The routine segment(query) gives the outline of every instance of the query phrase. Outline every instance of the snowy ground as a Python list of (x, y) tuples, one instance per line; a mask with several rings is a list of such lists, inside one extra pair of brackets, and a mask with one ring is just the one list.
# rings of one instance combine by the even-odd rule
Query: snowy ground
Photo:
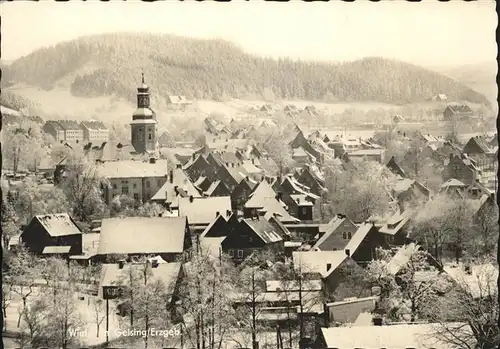
[[(86, 325), (80, 329), (79, 333), (74, 334), (82, 339), (83, 344), (92, 345), (105, 342), (105, 332), (106, 322), (105, 318), (100, 325), (99, 338), (97, 335), (96, 314), (94, 304), (96, 297), (84, 294), (75, 294), (74, 301), (78, 308), (78, 312), (81, 318)], [(13, 298), (8, 307), (6, 313), (6, 322), (8, 331), (17, 332), (21, 330), (17, 326), (19, 313), (22, 309), (22, 301), (19, 295), (13, 293)], [(109, 322), (109, 340), (117, 338), (116, 331), (119, 328), (118, 317), (115, 313), (115, 307), (110, 301)], [(33, 294), (28, 297), (28, 304), (39, 296), (40, 288), (35, 286)], [(99, 318), (105, 317), (105, 306), (99, 313)]]

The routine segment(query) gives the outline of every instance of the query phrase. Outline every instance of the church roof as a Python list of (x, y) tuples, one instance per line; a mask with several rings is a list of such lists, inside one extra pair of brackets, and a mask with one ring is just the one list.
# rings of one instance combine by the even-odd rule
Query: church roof
[(133, 114), (133, 118), (134, 120), (139, 119), (153, 118), (155, 115), (154, 111), (149, 108), (137, 108)]

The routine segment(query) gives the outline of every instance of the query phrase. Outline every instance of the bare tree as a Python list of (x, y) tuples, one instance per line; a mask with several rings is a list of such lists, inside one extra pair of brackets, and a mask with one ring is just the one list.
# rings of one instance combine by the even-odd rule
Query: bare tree
[(345, 171), (337, 170), (335, 176), (328, 176), (326, 180), (326, 184), (332, 207), (332, 211), (350, 215), (354, 221), (359, 222), (364, 221), (375, 215), (384, 215), (386, 211), (390, 208), (392, 200), (389, 188), (393, 187), (396, 178), (386, 167), (374, 162), (368, 161), (353, 164), (353, 167)]
[(93, 307), (93, 311), (94, 319), (96, 326), (96, 336), (99, 337), (100, 333), (100, 326), (105, 318), (105, 311), (104, 313), (105, 307), (105, 303), (102, 299), (94, 298), (92, 303)]
[(454, 199), (446, 195), (438, 195), (432, 200), (426, 203), (416, 216), (412, 223), (412, 230), (414, 234), (414, 238), (425, 246), (439, 262), (442, 262), (443, 252), (444, 245), (450, 245), (454, 247), (455, 257), (457, 261), (461, 258), (465, 247), (472, 238), (471, 235), (473, 210), (468, 201), (463, 199)]
[(484, 205), (477, 214), (474, 224), (474, 230), (478, 233), (471, 242), (470, 248), (476, 256), (492, 255), (494, 252), (498, 238), (499, 232), (499, 228), (498, 224), (499, 218), (499, 212), (497, 204), (494, 201), (493, 203)]
[(13, 296), (13, 286), (10, 282), (9, 284), (5, 278), (2, 284), (2, 306), (4, 326), (3, 330), (7, 330), (7, 309), (9, 308), (10, 304), (14, 297)]
[(25, 247), (21, 245), (17, 251), (16, 255), (9, 267), (9, 269), (6, 273), (4, 282), (13, 286), (11, 290), (21, 298), (22, 302), (22, 307), (19, 311), (19, 314), (17, 326), (19, 329), (21, 322), (21, 317), (27, 306), (28, 302), (28, 298), (34, 294), (36, 285), (36, 279), (39, 274), (39, 270), (40, 265), (33, 255), (28, 252)]
[(185, 319), (194, 325), (194, 336), (190, 336), (192, 331), (187, 331), (187, 334), (197, 349), (208, 348), (220, 348), (225, 334), (234, 324), (234, 314), (231, 306), (232, 278), (234, 274), (231, 266), (222, 255), (219, 260), (215, 260), (207, 251), (200, 247), (191, 257), (189, 262), (183, 266), (184, 276), (179, 295), (179, 311)]
[(269, 301), (266, 297), (266, 275), (269, 274), (268, 267), (271, 262), (268, 258), (268, 253), (255, 253), (245, 260), (243, 264), (240, 266), (239, 283), (236, 299), (238, 304), (236, 317), (241, 325), (251, 331), (252, 348), (257, 349), (258, 345), (257, 336), (261, 330), (259, 322), (263, 309)]
[[(439, 281), (438, 272), (428, 262), (429, 256), (428, 252), (422, 250), (416, 245), (402, 246), (402, 253), (395, 261), (390, 251), (378, 249), (378, 258), (369, 264), (367, 276), (372, 285), (380, 287), (381, 292), (377, 307), (377, 314), (384, 316), (388, 316), (390, 320), (395, 321), (404, 320), (408, 314), (410, 323), (427, 317), (428, 304), (433, 304), (436, 300), (438, 292), (442, 290), (442, 285)], [(425, 272), (426, 278), (419, 276), (421, 272)]]
[(497, 280), (498, 269), (490, 263), (488, 268), (486, 264), (476, 272), (475, 277), (470, 278), (460, 277), (455, 280), (455, 287), (450, 296), (450, 301), (443, 305), (434, 305), (429, 313), (430, 320), (437, 324), (435, 332), (444, 342), (463, 348), (472, 349), (491, 349), (498, 348), (500, 344), (500, 331), (498, 321), (499, 314), (498, 289), (495, 284)]
[(63, 184), (63, 188), (69, 201), (72, 205), (73, 213), (78, 220), (83, 221), (90, 221), (93, 215), (102, 213), (105, 209), (105, 207), (100, 189), (101, 184), (104, 180), (100, 178), (97, 166), (82, 159), (79, 160), (69, 161), (66, 171), (67, 176)]
[(298, 310), (295, 311), (299, 326), (299, 339), (304, 338), (306, 323), (305, 314), (313, 312), (315, 307), (321, 306), (323, 301), (322, 290), (317, 288), (316, 285), (321, 280), (313, 274), (307, 266), (301, 264), (296, 266), (289, 264), (277, 263), (274, 270), (276, 278), (279, 283), (280, 289), (278, 293), (280, 297), (287, 305), (287, 314), (288, 335), (289, 347), (293, 348), (293, 334), (294, 330), (293, 323), (294, 323), (291, 311), (294, 305), (298, 304)]
[(16, 212), (15, 207), (12, 203), (7, 200), (2, 200), (1, 207), (1, 223), (3, 243), (4, 248), (8, 248), (10, 239), (14, 236), (18, 235), (20, 233), (19, 220)]
[(117, 280), (117, 284), (124, 288), (122, 295), (122, 300), (125, 301), (129, 308), (128, 315), (130, 318), (130, 326), (135, 329), (141, 329), (145, 334), (143, 337), (145, 349), (147, 349), (151, 338), (151, 330), (155, 328), (163, 328), (171, 323), (170, 292), (173, 285), (166, 285), (162, 280), (155, 277), (152, 269), (153, 267), (151, 262), (144, 257), (140, 261), (127, 265), (127, 271)]

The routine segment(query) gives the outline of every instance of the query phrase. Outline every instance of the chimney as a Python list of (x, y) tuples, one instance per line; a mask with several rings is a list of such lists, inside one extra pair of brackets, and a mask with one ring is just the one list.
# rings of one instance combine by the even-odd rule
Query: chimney
[(255, 164), (254, 158), (251, 159), (253, 165), (254, 164)]
[(152, 268), (157, 268), (159, 264), (157, 259), (153, 259), (151, 265)]
[(178, 186), (176, 186), (178, 185), (174, 186), (174, 190), (177, 196), (179, 193)]
[(247, 176), (246, 175), (245, 179), (248, 183), (249, 180), (249, 177)]
[(380, 317), (374, 317), (373, 320), (373, 325), (376, 326), (382, 326), (383, 322), (382, 324), (382, 318)]
[(350, 249), (346, 249), (345, 252), (346, 256), (349, 257), (351, 256), (350, 251)]
[(332, 264), (331, 263), (327, 263), (326, 268), (327, 273), (329, 270), (330, 272), (330, 270), (332, 266)]
[(216, 216), (215, 214), (216, 218), (220, 215), (220, 212), (218, 211), (216, 211)]
[(123, 269), (125, 262), (124, 260), (120, 260), (119, 263), (119, 269)]
[(150, 164), (155, 164), (156, 163), (156, 159), (154, 158), (150, 158), (149, 161)]
[(230, 217), (232, 213), (232, 211), (228, 210), (226, 210), (226, 217)]
[(188, 197), (190, 198), (189, 199), (189, 200), (191, 204), (194, 200), (194, 197), (192, 195)]
[(176, 166), (177, 169), (182, 169), (182, 164), (181, 163), (177, 163)]
[(170, 170), (170, 174), (169, 177), (170, 183), (173, 183), (173, 170)]
[(192, 159), (195, 160), (196, 156), (195, 152), (194, 154), (193, 152)]

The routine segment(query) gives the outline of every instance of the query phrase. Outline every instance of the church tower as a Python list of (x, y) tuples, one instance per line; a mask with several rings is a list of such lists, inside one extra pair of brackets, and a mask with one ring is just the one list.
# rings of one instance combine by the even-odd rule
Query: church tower
[(142, 82), (141, 86), (137, 88), (137, 108), (133, 114), (133, 119), (131, 123), (131, 141), (136, 153), (154, 152), (156, 150), (157, 138), (157, 132), (156, 128), (157, 122), (155, 112), (150, 107), (150, 100), (149, 87), (145, 84), (144, 73), (142, 73)]

